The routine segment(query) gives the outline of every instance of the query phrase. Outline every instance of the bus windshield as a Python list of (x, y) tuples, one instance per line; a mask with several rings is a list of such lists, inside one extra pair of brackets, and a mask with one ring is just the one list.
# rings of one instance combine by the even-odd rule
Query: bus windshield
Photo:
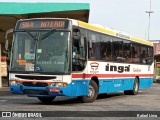
[(47, 30), (43, 31), (27, 31), (29, 30), (19, 31), (15, 32), (15, 34), (13, 46), (13, 51), (11, 65), (10, 71), (19, 71), (38, 72), (43, 72), (61, 73), (65, 73), (69, 71), (69, 55), (68, 57), (69, 51), (68, 52), (69, 48), (68, 43), (70, 36), (70, 32), (66, 31), (57, 31), (56, 29), (48, 31)]

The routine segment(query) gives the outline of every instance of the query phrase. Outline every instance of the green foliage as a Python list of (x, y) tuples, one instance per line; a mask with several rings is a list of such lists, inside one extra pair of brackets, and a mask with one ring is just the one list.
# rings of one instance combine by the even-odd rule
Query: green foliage
[(157, 68), (156, 71), (156, 73), (159, 77), (160, 75), (160, 68)]

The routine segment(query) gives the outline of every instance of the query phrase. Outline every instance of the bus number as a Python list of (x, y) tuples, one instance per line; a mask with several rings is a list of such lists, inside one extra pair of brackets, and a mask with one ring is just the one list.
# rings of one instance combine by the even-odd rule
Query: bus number
[(33, 22), (22, 22), (21, 26), (22, 24), (21, 28), (33, 28), (34, 24)]

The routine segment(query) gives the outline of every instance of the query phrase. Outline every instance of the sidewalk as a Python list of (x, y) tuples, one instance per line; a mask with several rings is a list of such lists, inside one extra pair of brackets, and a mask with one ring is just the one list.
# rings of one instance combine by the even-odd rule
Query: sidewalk
[(9, 87), (1, 87), (0, 90), (0, 96), (4, 96), (11, 95), (10, 92), (10, 91)]

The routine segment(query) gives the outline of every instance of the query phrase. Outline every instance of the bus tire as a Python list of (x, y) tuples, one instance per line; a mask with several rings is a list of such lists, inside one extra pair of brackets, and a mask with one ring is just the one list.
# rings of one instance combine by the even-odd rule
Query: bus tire
[(139, 82), (137, 76), (134, 81), (134, 83), (133, 90), (125, 90), (124, 93), (126, 95), (134, 95), (138, 94), (139, 88)]
[(55, 96), (53, 97), (37, 97), (41, 102), (46, 103), (50, 103), (57, 97)]
[(98, 87), (95, 81), (91, 80), (90, 83), (88, 91), (88, 96), (79, 96), (78, 99), (79, 99), (83, 102), (86, 103), (90, 103), (95, 101), (98, 95)]

